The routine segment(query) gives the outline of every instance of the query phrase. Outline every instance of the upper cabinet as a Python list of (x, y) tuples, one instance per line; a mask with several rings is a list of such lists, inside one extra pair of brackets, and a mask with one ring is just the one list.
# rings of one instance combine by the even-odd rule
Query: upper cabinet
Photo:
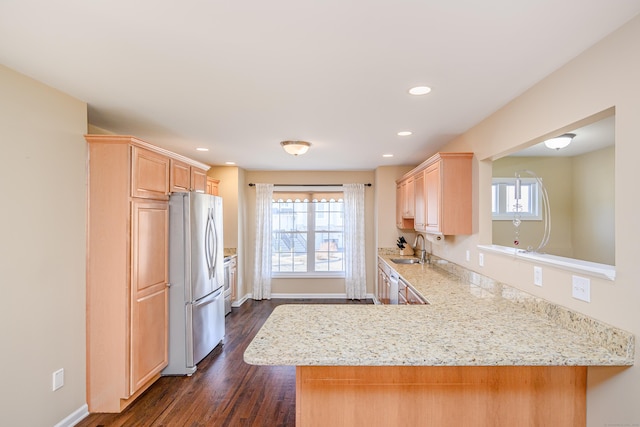
[(209, 194), (217, 196), (219, 195), (219, 180), (208, 177), (206, 177), (206, 193)]
[(131, 196), (136, 197), (163, 200), (168, 200), (169, 190), (169, 179), (170, 171), (169, 169), (170, 159), (163, 155), (147, 149), (136, 146), (132, 146), (132, 157)]
[(410, 177), (397, 182), (396, 193), (396, 224), (398, 228), (405, 229), (409, 229), (414, 227), (414, 209), (415, 205), (414, 198), (414, 181), (413, 177)]
[(170, 186), (172, 192), (185, 192), (194, 191), (204, 193), (206, 192), (206, 170), (197, 167), (175, 159), (171, 159), (171, 182)]
[[(397, 199), (397, 212), (405, 212), (407, 203), (413, 203), (413, 227), (415, 231), (447, 235), (463, 235), (472, 233), (472, 163), (473, 153), (437, 153), (397, 181), (398, 186), (412, 179), (412, 197), (410, 201), (406, 199), (408, 192), (403, 193), (404, 200)], [(398, 227), (403, 228), (409, 228), (405, 222), (401, 224), (398, 220)]]

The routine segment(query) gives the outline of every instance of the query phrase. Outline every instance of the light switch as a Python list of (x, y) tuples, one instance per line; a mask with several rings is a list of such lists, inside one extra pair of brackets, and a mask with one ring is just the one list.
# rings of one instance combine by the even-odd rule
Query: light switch
[(478, 262), (480, 267), (483, 267), (484, 265), (484, 255), (483, 253), (479, 253), (479, 255)]
[(59, 369), (53, 373), (53, 378), (52, 391), (56, 391), (64, 385), (64, 369)]

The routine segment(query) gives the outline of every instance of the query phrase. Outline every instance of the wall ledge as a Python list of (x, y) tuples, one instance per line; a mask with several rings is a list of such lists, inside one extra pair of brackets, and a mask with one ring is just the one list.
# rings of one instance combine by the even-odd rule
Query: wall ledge
[(542, 254), (531, 252), (527, 252), (523, 250), (514, 248), (497, 245), (479, 245), (476, 247), (480, 250), (507, 256), (530, 262), (543, 264), (558, 268), (612, 281), (614, 281), (616, 276), (616, 271), (615, 266), (568, 258), (547, 254)]

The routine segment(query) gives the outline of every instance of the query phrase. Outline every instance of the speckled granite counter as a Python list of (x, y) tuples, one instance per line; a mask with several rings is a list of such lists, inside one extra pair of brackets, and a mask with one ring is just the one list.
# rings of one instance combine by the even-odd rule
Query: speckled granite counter
[(614, 335), (617, 339), (601, 339), (591, 333), (568, 328), (530, 308), (536, 304), (523, 304), (520, 292), (507, 287), (490, 290), (430, 264), (396, 265), (390, 261), (390, 255), (381, 257), (431, 304), (418, 306), (370, 305), (285, 305), (277, 307), (246, 350), (244, 358), (247, 363), (259, 365), (334, 366), (620, 366), (633, 364), (633, 336), (612, 328), (600, 328), (598, 335)]

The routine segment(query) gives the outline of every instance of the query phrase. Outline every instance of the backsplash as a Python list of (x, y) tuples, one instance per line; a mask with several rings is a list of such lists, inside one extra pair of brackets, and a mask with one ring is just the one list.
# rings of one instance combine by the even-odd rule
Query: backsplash
[[(461, 279), (482, 289), (520, 305), (523, 309), (541, 316), (556, 324), (574, 332), (587, 334), (592, 337), (595, 343), (617, 355), (627, 357), (633, 357), (635, 344), (635, 338), (633, 334), (564, 307), (550, 302), (503, 283), (499, 282), (436, 256), (431, 255), (431, 264)], [(378, 254), (382, 256), (399, 256), (399, 250), (395, 248), (378, 248)]]

